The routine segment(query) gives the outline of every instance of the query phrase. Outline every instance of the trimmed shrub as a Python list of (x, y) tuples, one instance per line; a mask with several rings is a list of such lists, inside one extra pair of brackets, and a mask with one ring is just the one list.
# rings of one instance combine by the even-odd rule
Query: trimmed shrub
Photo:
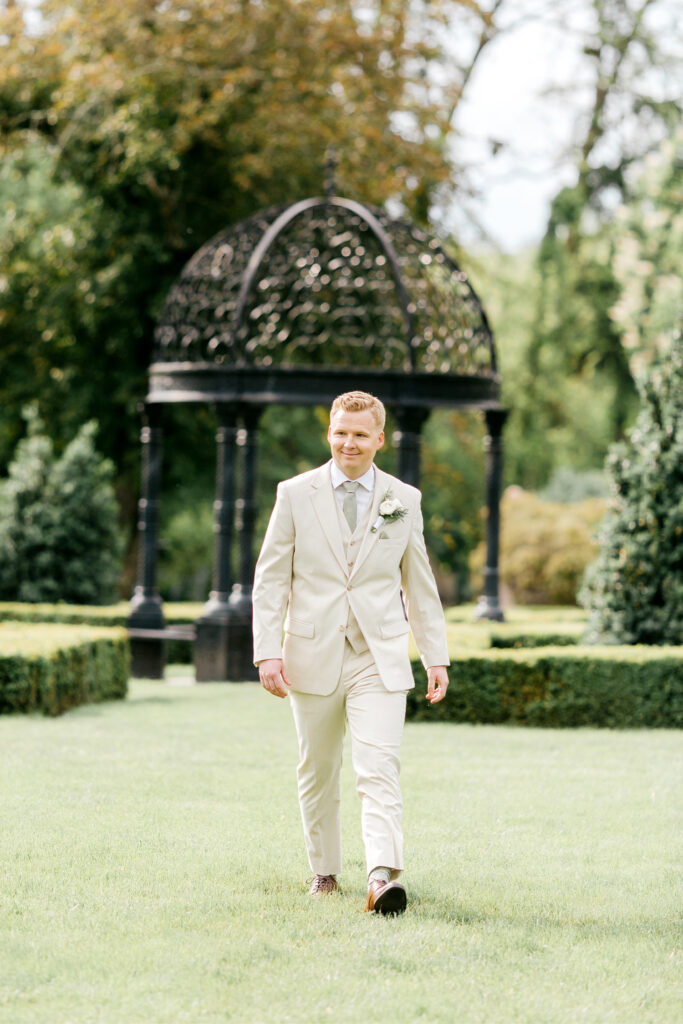
[[(36, 622), (112, 626), (125, 626), (130, 614), (130, 606), (128, 602), (120, 602), (114, 605), (103, 606), (60, 603), (53, 604), (45, 603), (34, 604), (17, 602), (0, 602), (0, 621)], [(202, 613), (204, 608), (202, 603), (164, 603), (164, 616), (167, 623), (186, 624), (194, 622)]]
[(125, 631), (120, 628), (67, 626), (52, 624), (32, 624), (5, 622), (0, 625), (0, 713), (41, 711), (48, 715), (58, 715), (79, 704), (125, 698), (127, 691), (130, 665), (129, 646)]
[[(585, 566), (596, 556), (598, 546), (592, 538), (606, 508), (605, 499), (593, 498), (577, 502), (564, 503), (543, 501), (539, 497), (516, 486), (506, 488), (501, 504), (500, 568), (501, 582), (519, 604), (574, 604)], [(481, 544), (472, 554), (470, 564), (474, 573), (480, 576), (485, 560), (485, 545)], [(481, 580), (475, 576), (473, 583), (473, 592), (481, 592)]]
[(447, 622), (447, 634), (449, 649), (457, 649), (461, 647), (482, 649), (495, 648), (531, 648), (547, 646), (563, 646), (579, 643), (585, 628), (585, 622), (553, 622), (499, 623), (488, 621), (479, 621), (469, 623)]
[[(130, 614), (130, 608), (128, 601), (106, 606), (71, 605), (65, 603), (51, 604), (35, 604), (15, 602), (0, 602), (0, 621), (57, 623), (111, 626), (125, 626)], [(203, 612), (204, 604), (188, 602), (186, 603), (169, 603), (164, 605), (164, 614), (167, 625), (184, 625), (193, 623)], [(193, 664), (193, 653), (192, 644), (186, 640), (171, 639), (167, 641), (167, 663)]]
[(94, 422), (85, 425), (59, 458), (55, 458), (52, 444), (34, 410), (28, 410), (29, 435), (19, 443), (14, 459), (9, 468), (9, 479), (2, 484), (0, 499), (0, 549), (4, 553), (0, 568), (0, 597), (27, 602), (47, 601), (62, 598), (69, 601), (104, 604), (115, 599), (122, 546), (118, 528), (118, 508), (112, 484), (114, 466), (97, 453), (94, 442), (97, 427)]
[(683, 341), (678, 336), (666, 361), (655, 367), (641, 387), (643, 408), (627, 441), (613, 446), (608, 457), (608, 469), (612, 480), (614, 496), (599, 533), (599, 556), (587, 571), (580, 599), (589, 612), (588, 638), (594, 642), (610, 643), (683, 644)]
[(596, 726), (617, 728), (648, 727), (683, 728), (683, 651), (679, 648), (632, 647), (573, 647), (510, 651), (481, 651), (461, 649), (453, 654), (450, 672), (451, 682), (446, 699), (430, 708), (425, 699), (426, 673), (420, 661), (412, 662), (417, 687), (408, 694), (407, 716), (414, 720), (447, 721), (481, 723), (515, 723), (533, 726), (556, 727)]

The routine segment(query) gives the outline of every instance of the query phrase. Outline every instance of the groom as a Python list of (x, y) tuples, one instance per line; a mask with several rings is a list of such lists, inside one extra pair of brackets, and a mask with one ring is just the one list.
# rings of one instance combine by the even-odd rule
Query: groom
[(253, 592), (254, 659), (263, 687), (275, 696), (290, 698), (299, 743), (298, 790), (308, 857), (315, 876), (310, 895), (335, 891), (341, 868), (340, 777), (343, 738), (347, 721), (362, 813), (362, 830), (368, 875), (367, 911), (392, 915), (406, 909), (406, 892), (399, 879), (403, 866), (399, 752), (408, 690), (414, 686), (408, 651), (408, 634), (411, 629), (428, 674), (427, 700), (435, 704), (446, 695), (448, 658), (444, 616), (425, 549), (419, 491), (374, 466), (374, 457), (384, 442), (385, 409), (380, 401), (368, 393), (356, 391), (338, 395), (332, 406), (327, 437), (333, 458), (327, 464), (281, 483), (256, 568)]

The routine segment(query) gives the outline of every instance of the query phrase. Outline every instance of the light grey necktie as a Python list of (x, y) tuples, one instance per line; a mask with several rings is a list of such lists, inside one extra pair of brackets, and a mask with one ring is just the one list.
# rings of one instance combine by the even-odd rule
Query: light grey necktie
[(357, 523), (357, 501), (356, 492), (359, 486), (359, 482), (354, 482), (346, 480), (342, 485), (346, 492), (343, 501), (342, 510), (351, 530), (352, 534), (355, 531)]

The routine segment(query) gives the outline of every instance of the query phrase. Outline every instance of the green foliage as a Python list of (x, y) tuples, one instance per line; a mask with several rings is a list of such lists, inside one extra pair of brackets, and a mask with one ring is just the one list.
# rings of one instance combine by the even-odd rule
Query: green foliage
[(609, 490), (609, 484), (606, 474), (601, 470), (576, 470), (569, 467), (560, 466), (554, 472), (547, 486), (539, 492), (538, 497), (545, 501), (566, 503), (580, 501), (590, 498), (604, 498), (608, 496)]
[[(501, 501), (500, 578), (504, 586), (518, 604), (569, 604), (574, 602), (586, 566), (595, 556), (597, 548), (593, 535), (604, 513), (605, 501), (599, 498), (564, 503), (543, 501), (535, 495), (513, 486), (506, 490)], [(482, 542), (473, 554), (470, 563), (475, 576), (473, 586), (475, 592), (481, 589), (480, 573), (485, 563), (485, 546)]]
[(8, 622), (0, 624), (0, 713), (38, 711), (54, 716), (80, 704), (117, 699), (126, 697), (129, 672), (129, 650), (127, 637), (123, 629), (63, 626), (42, 624), (33, 625)]
[(159, 591), (164, 599), (179, 600), (201, 600), (209, 594), (214, 556), (215, 535), (213, 531), (213, 507), (212, 502), (191, 500), (186, 508), (181, 508), (169, 517), (161, 533), (161, 554), (159, 568)]
[(621, 330), (632, 373), (640, 373), (652, 360), (666, 358), (679, 325), (683, 301), (683, 277), (680, 272), (683, 255), (683, 193), (681, 169), (681, 147), (683, 143), (683, 130), (679, 129), (635, 168), (632, 200), (618, 210), (613, 227), (615, 242), (614, 271), (620, 286), (620, 297), (609, 314)]
[(105, 603), (114, 599), (117, 587), (121, 547), (118, 526), (118, 508), (112, 485), (113, 465), (98, 454), (95, 448), (96, 423), (84, 425), (59, 458), (55, 458), (52, 445), (35, 413), (30, 411), (28, 435), (19, 444), (6, 481), (3, 485), (0, 506), (0, 543), (4, 556), (0, 569), (0, 595), (3, 599), (33, 602), (63, 600), (84, 603)]
[[(457, 653), (462, 647), (483, 650), (494, 648), (532, 648), (548, 646), (565, 646), (579, 643), (585, 630), (585, 613), (580, 609), (573, 607), (567, 608), (557, 607), (548, 609), (531, 606), (524, 608), (509, 608), (505, 610), (506, 621), (500, 622), (475, 618), (475, 606), (464, 609), (462, 605), (446, 609), (448, 650)], [(417, 649), (411, 646), (411, 656), (417, 656)]]
[(457, 602), (469, 599), (469, 555), (482, 538), (483, 520), (480, 513), (484, 492), (484, 470), (483, 441), (485, 430), (483, 417), (475, 412), (449, 412), (438, 409), (429, 417), (423, 435), (421, 489), (426, 544), (438, 578), (440, 590), (447, 600)]
[[(542, 318), (538, 305), (552, 303), (562, 307), (566, 280), (554, 290), (544, 278), (555, 273), (548, 267), (542, 274), (536, 252), (529, 250), (513, 255), (487, 253), (476, 270), (477, 289), (483, 298), (496, 336), (502, 380), (503, 403), (511, 410), (505, 429), (505, 480), (531, 490), (541, 490), (563, 468), (580, 474), (599, 471), (608, 446), (615, 438), (615, 420), (612, 412), (616, 383), (608, 366), (598, 371), (594, 354), (580, 362), (570, 355), (583, 336), (584, 324), (596, 315), (591, 308), (592, 299), (583, 298), (581, 316), (574, 306), (575, 323), (569, 312), (564, 333), (547, 308), (547, 321)], [(570, 262), (579, 257), (571, 253)], [(571, 496), (578, 500), (579, 490)]]
[[(128, 602), (120, 602), (114, 605), (100, 606), (93, 605), (83, 606), (61, 603), (51, 604), (47, 603), (29, 604), (17, 602), (0, 602), (0, 622), (9, 621), (32, 623), (60, 623), (74, 625), (124, 626), (130, 614), (130, 606)], [(164, 603), (164, 617), (169, 624), (186, 624), (192, 622), (201, 615), (204, 607), (203, 603)]]
[(130, 455), (125, 454), (137, 430), (136, 404), (145, 391), (145, 378), (153, 321), (148, 307), (150, 284), (159, 274), (164, 258), (160, 247), (139, 222), (137, 231), (123, 238), (118, 212), (107, 207), (102, 197), (89, 195), (84, 186), (59, 172), (59, 149), (32, 135), (8, 150), (0, 166), (0, 320), (3, 336), (0, 363), (1, 394), (6, 407), (0, 439), (0, 466), (4, 467), (22, 430), (21, 409), (27, 401), (38, 398), (42, 417), (48, 422), (59, 451), (86, 417), (99, 419), (107, 454), (115, 456), (120, 470), (130, 471)]
[[(99, 418), (105, 454), (115, 459), (126, 499), (125, 517), (132, 518), (138, 448), (136, 404), (144, 394), (154, 322), (172, 281), (197, 248), (219, 229), (270, 205), (322, 193), (325, 153), (332, 143), (339, 153), (338, 190), (380, 204), (389, 198), (422, 221), (437, 193), (451, 190), (447, 145), (465, 71), (443, 49), (443, 26), (456, 18), (464, 19), (475, 58), (494, 31), (493, 17), (465, 0), (439, 0), (406, 5), (400, 0), (359, 8), (344, 1), (290, 0), (275, 4), (210, 0), (141, 4), (136, 0), (76, 0), (66, 6), (58, 0), (42, 0), (39, 19), (25, 20), (22, 4), (0, 5), (0, 321), (3, 331), (0, 378), (6, 414), (0, 434), (0, 468), (5, 465), (21, 432), (20, 409), (31, 395), (37, 397), (59, 449), (83, 418)], [(193, 432), (170, 429), (175, 457), (195, 452)], [(443, 67), (438, 89), (430, 73), (435, 61)]]
[[(554, 452), (556, 440), (567, 450), (576, 445), (572, 464), (577, 468), (594, 468), (603, 456), (605, 445), (621, 435), (635, 407), (635, 389), (619, 328), (609, 314), (621, 294), (613, 270), (614, 247), (608, 229), (589, 232), (582, 222), (587, 199), (578, 188), (564, 190), (555, 198), (546, 232), (537, 254), (537, 286), (534, 293), (535, 317), (525, 358), (519, 415), (522, 432), (545, 436), (546, 449), (541, 462), (527, 467), (523, 478), (535, 488), (545, 484), (555, 467)], [(602, 443), (602, 451), (590, 439), (596, 432)]]
[(599, 534), (599, 555), (587, 571), (581, 599), (589, 613), (589, 635), (593, 641), (615, 643), (683, 644), (683, 348), (679, 334), (675, 339), (669, 359), (654, 367), (640, 389), (643, 406), (635, 426), (626, 441), (612, 447), (607, 465), (612, 481), (614, 495)]
[(426, 673), (420, 661), (411, 663), (417, 687), (408, 696), (407, 714), (410, 719), (486, 723), (506, 722), (545, 727), (568, 727), (591, 726), (617, 728), (653, 727), (666, 728), (683, 728), (683, 651), (677, 648), (617, 647), (575, 647), (543, 648), (539, 651), (478, 651), (463, 649), (451, 655), (450, 686), (445, 699), (432, 707), (425, 706)]

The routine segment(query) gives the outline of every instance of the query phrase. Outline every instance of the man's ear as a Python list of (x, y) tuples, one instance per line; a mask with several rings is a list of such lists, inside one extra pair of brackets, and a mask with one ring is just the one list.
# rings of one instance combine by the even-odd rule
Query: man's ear
[(378, 438), (379, 448), (383, 448), (385, 443), (385, 436), (384, 431), (380, 431), (379, 437)]

